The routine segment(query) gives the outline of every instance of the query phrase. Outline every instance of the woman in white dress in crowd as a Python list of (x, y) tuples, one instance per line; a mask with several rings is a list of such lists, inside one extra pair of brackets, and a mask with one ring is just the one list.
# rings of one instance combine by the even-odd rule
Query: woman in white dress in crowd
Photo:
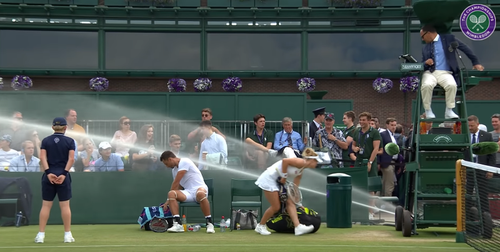
[[(280, 183), (283, 184), (288, 180), (292, 180), (298, 186), (300, 182), (304, 168), (316, 168), (318, 161), (318, 156), (312, 148), (306, 148), (302, 154), (302, 158), (285, 158), (275, 163), (264, 171), (260, 176), (255, 183), (258, 186), (263, 190), (266, 198), (270, 204), (270, 206), (264, 213), (260, 222), (255, 229), (256, 232), (262, 235), (269, 235), (272, 233), (267, 230), (266, 223), (269, 219), (281, 209), (281, 204), (279, 196), (279, 189), (278, 178), (281, 177)], [(295, 235), (300, 235), (312, 232), (314, 228), (312, 225), (306, 226), (300, 223), (299, 221), (295, 203), (289, 198), (286, 204), (286, 210), (292, 221), (295, 227)]]
[(137, 139), (137, 135), (135, 131), (130, 130), (130, 124), (131, 122), (129, 118), (124, 116), (120, 118), (119, 123), (120, 130), (116, 131), (111, 141), (111, 145), (116, 149), (115, 152), (116, 153), (123, 157), (127, 156), (131, 147), (133, 147)]

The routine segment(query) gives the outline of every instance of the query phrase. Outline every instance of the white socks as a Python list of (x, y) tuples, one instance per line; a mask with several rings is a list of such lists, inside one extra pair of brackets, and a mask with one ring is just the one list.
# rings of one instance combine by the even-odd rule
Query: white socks
[(68, 236), (72, 236), (72, 234), (70, 230), (69, 232), (65, 232), (65, 234), (63, 235)]

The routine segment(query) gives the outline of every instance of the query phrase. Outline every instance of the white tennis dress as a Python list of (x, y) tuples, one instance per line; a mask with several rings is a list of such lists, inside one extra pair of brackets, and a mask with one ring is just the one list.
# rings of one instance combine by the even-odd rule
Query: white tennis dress
[[(282, 159), (272, 165), (263, 172), (256, 181), (255, 184), (263, 190), (272, 192), (275, 191), (279, 191), (277, 179), (283, 174), (282, 167)], [(296, 177), (302, 174), (304, 168), (300, 169), (292, 166), (288, 166), (287, 173), (288, 175), (287, 180), (292, 181)]]

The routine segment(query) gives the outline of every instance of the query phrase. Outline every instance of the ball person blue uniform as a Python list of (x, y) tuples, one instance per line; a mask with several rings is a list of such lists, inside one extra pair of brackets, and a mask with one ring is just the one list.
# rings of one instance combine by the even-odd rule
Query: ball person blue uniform
[(71, 185), (71, 177), (68, 170), (74, 165), (75, 141), (71, 138), (64, 136), (67, 126), (67, 122), (63, 117), (58, 117), (53, 120), (53, 126), (54, 134), (47, 137), (42, 140), (40, 154), (40, 168), (44, 173), (41, 180), (42, 190), (42, 198), (43, 200), (39, 218), (39, 232), (35, 239), (35, 243), (43, 243), (45, 236), (45, 228), (48, 220), (55, 196), (58, 195), (60, 209), (65, 231), (64, 238), (64, 242), (67, 243), (75, 241), (70, 230), (71, 224), (71, 211), (69, 202), (72, 196)]

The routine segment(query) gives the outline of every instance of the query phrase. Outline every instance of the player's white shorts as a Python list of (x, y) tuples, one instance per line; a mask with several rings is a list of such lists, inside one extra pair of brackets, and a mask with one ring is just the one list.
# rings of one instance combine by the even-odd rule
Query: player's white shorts
[[(182, 202), (184, 202), (188, 203), (189, 202), (197, 202), (196, 199), (196, 195), (199, 188), (195, 188), (197, 189), (181, 190), (180, 192), (186, 196), (186, 200)], [(208, 197), (208, 187), (204, 187), (205, 191), (205, 197)]]

